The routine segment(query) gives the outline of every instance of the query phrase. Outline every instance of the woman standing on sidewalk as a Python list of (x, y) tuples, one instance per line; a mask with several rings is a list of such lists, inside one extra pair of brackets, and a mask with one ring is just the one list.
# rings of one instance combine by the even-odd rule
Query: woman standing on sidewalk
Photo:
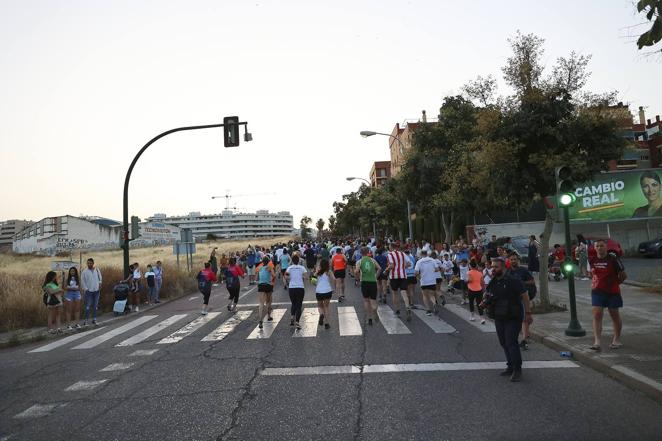
[(53, 334), (62, 332), (60, 325), (60, 318), (63, 307), (62, 300), (63, 289), (58, 285), (57, 278), (57, 273), (53, 271), (49, 271), (46, 276), (42, 288), (46, 295), (46, 305), (48, 309), (48, 333)]
[(268, 256), (264, 256), (261, 263), (257, 266), (256, 270), (258, 281), (259, 305), (259, 323), (258, 325), (259, 329), (263, 329), (263, 320), (266, 312), (268, 322), (273, 320), (271, 313), (272, 309), (271, 307), (274, 284), (276, 277), (273, 264)]
[[(75, 327), (77, 330), (81, 327), (79, 323), (80, 319), (81, 305), (81, 286), (78, 271), (76, 267), (69, 268), (66, 284), (66, 292), (64, 297), (65, 301), (65, 320), (67, 324), (67, 329), (71, 330)], [(75, 324), (72, 328), (71, 321), (75, 322)]]
[(284, 274), (285, 282), (287, 283), (290, 299), (292, 304), (291, 311), (291, 319), (290, 326), (296, 326), (296, 330), (301, 330), (300, 321), (302, 313), (302, 306), (305, 293), (304, 276), (307, 272), (306, 268), (299, 264), (300, 260), (299, 254), (295, 252), (292, 258), (292, 264), (287, 267)]
[(328, 320), (330, 302), (333, 292), (333, 285), (335, 281), (333, 274), (330, 270), (328, 259), (321, 259), (319, 268), (316, 273), (317, 280), (316, 289), (316, 298), (320, 315), (318, 326), (324, 325), (325, 329), (329, 329), (330, 327)]

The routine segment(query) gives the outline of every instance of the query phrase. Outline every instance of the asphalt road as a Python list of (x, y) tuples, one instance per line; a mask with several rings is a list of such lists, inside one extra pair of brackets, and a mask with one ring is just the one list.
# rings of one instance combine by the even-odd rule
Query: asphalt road
[[(354, 310), (362, 322), (361, 298), (357, 288), (349, 285), (340, 325), (337, 304), (332, 304), (331, 330), (313, 325), (308, 331), (315, 336), (294, 338), (287, 311), (268, 338), (256, 338), (256, 307), (244, 305), (229, 323), (231, 314), (225, 310), (225, 288), (217, 287), (210, 303), (219, 314), (193, 332), (190, 325), (165, 343), (159, 343), (197, 318), (202, 296), (194, 295), (101, 327), (92, 334), (81, 333), (76, 341), (54, 340), (0, 351), (0, 439), (16, 440), (402, 440), (532, 440), (659, 440), (662, 432), (662, 406), (653, 401), (588, 368), (560, 358), (559, 354), (535, 343), (523, 356), (527, 362), (562, 362), (551, 366), (525, 368), (522, 383), (511, 383), (497, 373), (506, 365), (495, 334), (468, 320), (465, 310), (456, 315), (449, 308), (431, 322), (415, 316), (411, 322), (389, 319), (393, 312), (387, 310), (380, 325), (351, 327)], [(257, 303), (255, 290), (243, 288), (241, 304)], [(274, 302), (290, 302), (283, 288), (276, 290)], [(308, 287), (306, 301), (314, 300), (313, 290)]]
[(639, 281), (649, 283), (655, 283), (662, 286), (662, 259), (658, 258), (630, 257), (632, 258), (623, 258), (622, 261), (630, 280)]

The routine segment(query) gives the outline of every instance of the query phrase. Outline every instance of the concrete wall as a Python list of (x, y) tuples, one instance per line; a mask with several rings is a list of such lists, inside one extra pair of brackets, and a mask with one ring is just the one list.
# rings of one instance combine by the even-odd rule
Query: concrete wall
[[(619, 242), (624, 251), (636, 253), (639, 243), (662, 237), (662, 219), (638, 220), (630, 220), (608, 223), (571, 223), (571, 239), (575, 239), (577, 234), (582, 234), (586, 237), (599, 237), (604, 238), (611, 237)], [(539, 237), (544, 228), (544, 222), (525, 222), (521, 223), (474, 225), (475, 232), (485, 231), (488, 238), (493, 234), (499, 237), (506, 236), (510, 237), (535, 235)], [(555, 223), (550, 240), (550, 246), (556, 243), (563, 244), (565, 241), (563, 223)]]

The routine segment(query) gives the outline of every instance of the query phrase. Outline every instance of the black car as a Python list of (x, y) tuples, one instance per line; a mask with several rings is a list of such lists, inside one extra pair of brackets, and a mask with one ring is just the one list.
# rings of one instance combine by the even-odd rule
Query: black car
[(646, 256), (658, 257), (662, 257), (662, 237), (649, 241), (640, 243), (638, 249), (640, 254)]

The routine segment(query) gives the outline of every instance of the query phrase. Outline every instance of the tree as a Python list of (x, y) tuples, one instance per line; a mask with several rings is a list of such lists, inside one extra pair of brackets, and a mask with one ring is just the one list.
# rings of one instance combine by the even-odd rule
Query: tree
[[(640, 13), (645, 12), (647, 21), (652, 22), (651, 28), (647, 31), (640, 35), (637, 41), (637, 45), (639, 50), (645, 47), (651, 47), (658, 43), (662, 40), (662, 0), (639, 0), (637, 3), (637, 11)], [(662, 52), (662, 48), (659, 49), (654, 52)]]
[(541, 61), (544, 51), (543, 45), (545, 40), (532, 34), (522, 34), (517, 30), (516, 37), (507, 39), (511, 46), (512, 54), (506, 61), (506, 65), (502, 69), (506, 83), (512, 87), (515, 91), (517, 96), (520, 97), (530, 92), (539, 87), (542, 77), (543, 68)]
[(328, 227), (332, 234), (335, 234), (336, 226), (336, 218), (334, 215), (330, 215), (328, 219)]
[(300, 223), (301, 239), (306, 240), (310, 238), (310, 229), (308, 226), (312, 221), (312, 219), (305, 215), (301, 218)]
[(475, 101), (479, 105), (486, 107), (494, 103), (497, 86), (496, 80), (491, 74), (484, 78), (480, 75), (474, 80), (470, 81), (463, 86), (462, 90), (469, 99)]
[(323, 230), (325, 225), (325, 221), (321, 218), (319, 218), (316, 223), (316, 227), (318, 232), (318, 239), (320, 239), (322, 238)]

